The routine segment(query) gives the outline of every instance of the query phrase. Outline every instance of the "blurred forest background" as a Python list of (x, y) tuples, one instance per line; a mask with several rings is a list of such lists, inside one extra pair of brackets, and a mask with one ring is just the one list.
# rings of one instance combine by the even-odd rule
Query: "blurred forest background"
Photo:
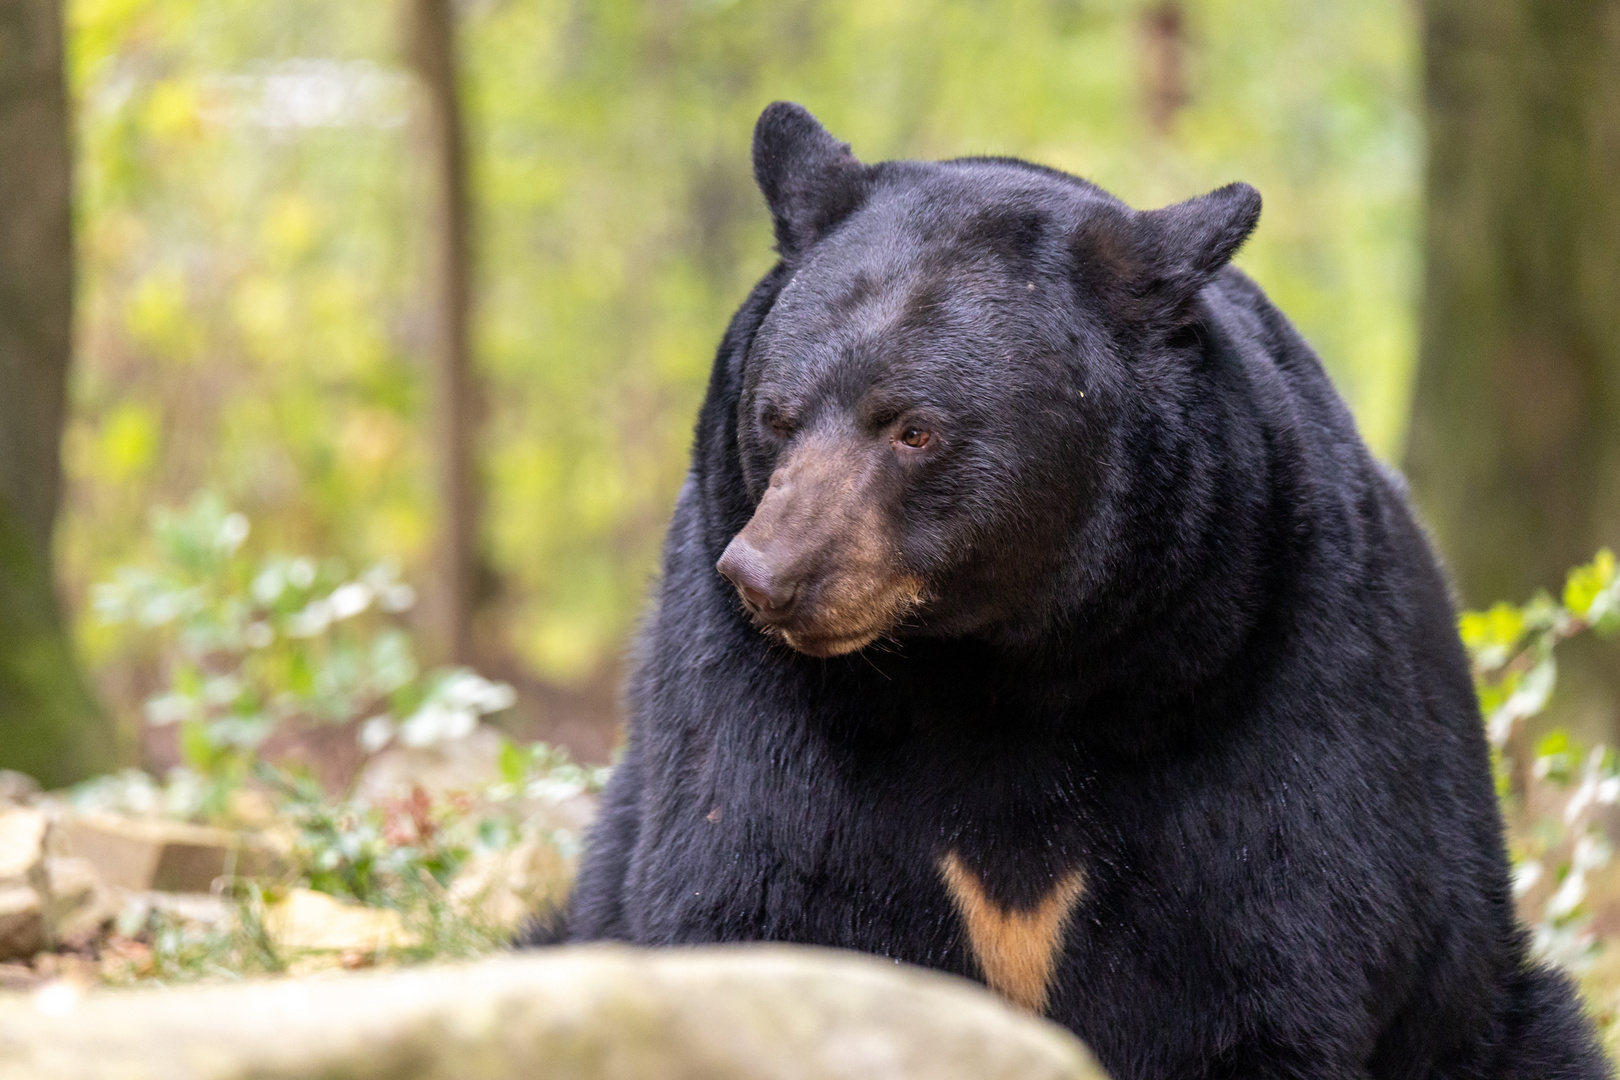
[[(644, 601), (715, 344), (731, 311), (772, 260), (768, 220), (750, 180), (752, 120), (774, 98), (801, 101), (865, 160), (1010, 153), (1076, 172), (1147, 208), (1241, 178), (1264, 193), (1263, 222), (1239, 260), (1316, 346), (1377, 454), (1407, 468), (1469, 604), (1527, 597), (1620, 533), (1620, 3), (1592, 0), (1007, 0), (483, 0), (344, 3), (281, 0), (0, 0), (0, 178), (0, 198), (14, 195), (40, 129), (14, 119), (45, 76), (21, 74), (57, 20), (72, 153), (73, 344), (61, 430), (21, 387), (59, 371), (0, 342), (0, 394), (30, 405), (0, 493), (4, 618), (49, 639), (55, 617), (21, 568), (54, 565), (63, 616), (100, 711), (43, 646), (0, 662), (4, 762), (59, 782), (125, 760), (167, 765), (162, 740), (142, 739), (141, 703), (160, 681), (152, 642), (91, 613), (92, 585), (150, 555), (149, 513), (210, 491), (251, 518), (255, 551), (318, 551), (359, 567), (390, 559), (425, 593), (417, 624), (436, 658), (470, 663), (519, 690), (506, 724), (605, 761), (626, 643)], [(1563, 722), (1605, 737), (1613, 727), (1614, 647), (1573, 663)], [(3, 315), (63, 298), (68, 284), (13, 243)], [(32, 684), (58, 687), (56, 732), (87, 725), (57, 757), (22, 750)], [(68, 243), (66, 211), (56, 232), (4, 226), (45, 246)], [(53, 542), (50, 456), (60, 434), (61, 483)]]

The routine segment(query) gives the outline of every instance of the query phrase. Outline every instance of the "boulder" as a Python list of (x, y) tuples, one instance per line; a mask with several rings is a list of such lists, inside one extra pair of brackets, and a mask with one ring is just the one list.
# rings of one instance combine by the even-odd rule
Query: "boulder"
[(586, 946), (499, 958), (475, 964), (329, 975), (213, 986), (41, 996), (0, 1009), (0, 1080), (219, 1080), (321, 1077), (327, 1080), (511, 1080), (540, 1076), (561, 1080), (1106, 1080), (1077, 1039), (1053, 1025), (1020, 1013), (974, 984), (864, 956), (775, 945), (641, 952), (610, 946)]
[(36, 809), (15, 806), (0, 809), (0, 961), (29, 957), (50, 943), (49, 904), (50, 895), (45, 856), (48, 819), (44, 813)]
[(88, 860), (104, 885), (132, 892), (156, 891), (209, 893), (215, 880), (225, 875), (260, 876), (270, 871), (274, 856), (263, 846), (228, 830), (163, 819), (130, 818), (104, 814), (65, 817), (57, 827), (65, 853)]

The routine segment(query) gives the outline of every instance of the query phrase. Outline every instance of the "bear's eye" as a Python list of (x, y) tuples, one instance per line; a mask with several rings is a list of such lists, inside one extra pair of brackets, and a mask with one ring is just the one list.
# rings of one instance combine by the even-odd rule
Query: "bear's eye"
[(927, 446), (931, 440), (932, 436), (931, 432), (914, 426), (903, 429), (898, 441), (908, 447), (915, 449), (921, 449)]
[(794, 427), (793, 423), (790, 419), (779, 414), (770, 414), (765, 417), (765, 425), (773, 435), (780, 439), (785, 439), (793, 433)]

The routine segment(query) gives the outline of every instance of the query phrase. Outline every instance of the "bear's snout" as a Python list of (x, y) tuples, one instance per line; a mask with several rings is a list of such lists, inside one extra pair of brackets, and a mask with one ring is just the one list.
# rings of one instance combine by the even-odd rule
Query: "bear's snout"
[(800, 582), (782, 575), (749, 540), (740, 534), (730, 542), (717, 565), (718, 571), (736, 587), (746, 607), (757, 617), (770, 622), (780, 622), (788, 617), (796, 603), (800, 589)]
[(900, 566), (873, 450), (854, 441), (831, 437), (808, 438), (778, 465), (749, 523), (730, 541), (715, 568), (735, 586), (745, 607), (759, 625), (799, 651), (822, 658), (856, 651), (890, 631), (922, 602), (923, 584)]

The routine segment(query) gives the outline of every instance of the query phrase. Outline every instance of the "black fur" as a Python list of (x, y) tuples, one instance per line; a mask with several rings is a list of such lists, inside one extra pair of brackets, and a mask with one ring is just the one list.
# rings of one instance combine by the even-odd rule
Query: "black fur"
[[(1259, 196), (1240, 184), (1165, 210), (1139, 214), (1086, 181), (1001, 158), (861, 166), (802, 109), (776, 104), (759, 121), (755, 170), (774, 212), (783, 261), (756, 286), (724, 335), (698, 425), (692, 466), (670, 526), (660, 595), (639, 642), (627, 750), (609, 785), (569, 912), (568, 937), (649, 944), (774, 940), (844, 947), (980, 977), (937, 867), (955, 850), (1005, 908), (1029, 908), (1066, 872), (1084, 875), (1046, 1012), (1087, 1040), (1114, 1078), (1605, 1077), (1609, 1072), (1566, 979), (1531, 962), (1514, 911), (1488, 755), (1446, 584), (1402, 494), (1369, 455), (1315, 355), (1251, 281), (1225, 264), (1258, 220)], [(858, 433), (896, 409), (925, 418), (942, 439), (930, 459), (889, 477), (901, 563), (928, 582), (931, 600), (884, 640), (855, 654), (815, 660), (760, 633), (715, 563), (750, 518), (783, 446), (759, 422), (765, 410)]]

